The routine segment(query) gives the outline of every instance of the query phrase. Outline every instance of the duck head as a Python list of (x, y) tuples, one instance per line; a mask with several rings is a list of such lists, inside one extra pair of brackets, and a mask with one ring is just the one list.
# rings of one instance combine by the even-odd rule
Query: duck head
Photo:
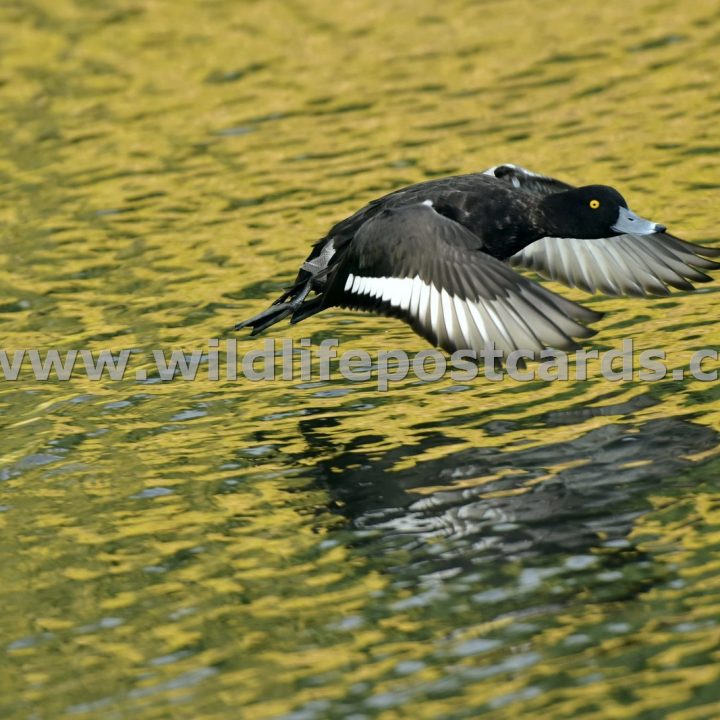
[(642, 218), (629, 209), (627, 203), (621, 194), (612, 187), (601, 185), (590, 185), (545, 196), (540, 204), (541, 222), (548, 236), (583, 239), (604, 238), (629, 233), (642, 235), (665, 232), (664, 226)]

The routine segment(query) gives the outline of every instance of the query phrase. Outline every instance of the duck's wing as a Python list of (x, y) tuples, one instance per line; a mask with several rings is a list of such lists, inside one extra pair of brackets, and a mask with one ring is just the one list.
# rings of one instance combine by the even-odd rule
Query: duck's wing
[(665, 233), (655, 233), (642, 235), (629, 234), (597, 239), (582, 239), (546, 237), (531, 244), (510, 258), (510, 264), (533, 270), (543, 276), (584, 290), (590, 293), (601, 292), (607, 295), (618, 296), (629, 295), (633, 296), (668, 295), (671, 287), (683, 290), (694, 290), (693, 282), (706, 282), (712, 279), (702, 271), (719, 268), (720, 264), (708, 258), (720, 256), (720, 250), (693, 244)]
[(548, 195), (572, 189), (574, 186), (554, 178), (531, 171), (518, 165), (506, 163), (489, 168), (482, 173), (502, 180), (513, 187), (538, 195)]
[(600, 319), (601, 315), (560, 297), (515, 272), (511, 268), (482, 251), (480, 239), (460, 224), (438, 213), (427, 203), (382, 210), (360, 228), (328, 282), (325, 307), (332, 305), (365, 310), (402, 318), (421, 336), (450, 352), (460, 349), (471, 349), (479, 353), (491, 343), (506, 355), (515, 350), (539, 351), (546, 347), (569, 349), (578, 347), (573, 338), (587, 338), (595, 333), (584, 324)]

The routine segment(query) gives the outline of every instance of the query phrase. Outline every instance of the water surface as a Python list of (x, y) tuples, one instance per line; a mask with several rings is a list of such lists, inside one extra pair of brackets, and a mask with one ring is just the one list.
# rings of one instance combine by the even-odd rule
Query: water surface
[[(293, 275), (312, 241), (365, 201), (407, 183), (511, 161), (579, 183), (612, 183), (622, 189), (634, 208), (694, 242), (718, 243), (720, 10), (715, 2), (473, 2), (298, 2), (26, 0), (2, 8), (0, 83), (0, 324), (3, 348), (133, 349), (133, 371), (124, 381), (37, 381), (27, 375), (1, 385), (0, 714), (5, 718), (429, 718), (710, 718), (720, 716), (720, 459), (720, 394), (715, 383), (670, 379), (650, 384), (592, 379), (567, 383), (418, 383), (411, 378), (380, 394), (373, 383), (209, 380), (204, 365), (195, 382), (160, 382), (151, 369), (152, 348), (206, 348), (209, 338), (230, 338), (232, 323), (260, 310)], [(719, 280), (699, 292), (655, 300), (591, 298), (563, 289), (564, 294), (608, 313), (589, 346), (607, 350), (632, 337), (637, 349), (666, 348), (670, 368), (683, 367), (697, 348), (718, 346)], [(424, 343), (399, 322), (336, 311), (278, 331), (284, 337), (340, 338), (344, 347), (424, 349)], [(243, 335), (239, 352), (263, 347)], [(135, 382), (135, 368), (148, 368), (149, 380)]]

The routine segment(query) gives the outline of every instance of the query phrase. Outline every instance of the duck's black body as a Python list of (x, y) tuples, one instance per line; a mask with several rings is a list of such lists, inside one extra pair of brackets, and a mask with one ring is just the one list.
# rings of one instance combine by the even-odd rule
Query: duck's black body
[(506, 354), (516, 349), (537, 351), (545, 347), (574, 348), (574, 339), (595, 334), (585, 325), (601, 315), (558, 296), (514, 272), (504, 261), (534, 269), (546, 276), (594, 292), (618, 295), (668, 294), (668, 286), (693, 290), (689, 280), (701, 282), (711, 279), (700, 270), (719, 266), (706, 258), (720, 251), (687, 243), (665, 233), (664, 227), (635, 216), (617, 191), (605, 186), (574, 187), (513, 165), (501, 165), (484, 172), (424, 182), (397, 191), (372, 202), (331, 229), (327, 236), (318, 242), (302, 266), (294, 284), (265, 311), (236, 327), (251, 326), (254, 335), (289, 315), (295, 323), (328, 307), (339, 306), (401, 317), (429, 341), (451, 351), (468, 348), (479, 352), (491, 342)]

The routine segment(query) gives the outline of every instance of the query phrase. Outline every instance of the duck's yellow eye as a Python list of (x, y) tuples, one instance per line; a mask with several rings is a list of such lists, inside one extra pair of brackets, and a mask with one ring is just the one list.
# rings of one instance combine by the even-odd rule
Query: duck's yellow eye
[(596, 199), (592, 199), (589, 203), (590, 208), (594, 209), (598, 209), (600, 206), (600, 201)]

